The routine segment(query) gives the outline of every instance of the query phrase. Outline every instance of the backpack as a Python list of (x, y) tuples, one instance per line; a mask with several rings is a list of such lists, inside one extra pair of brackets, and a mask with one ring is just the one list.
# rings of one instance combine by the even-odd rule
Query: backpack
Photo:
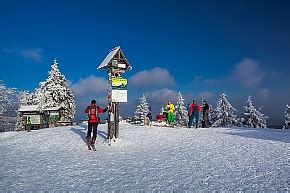
[(98, 116), (97, 113), (98, 115), (97, 108), (95, 107), (93, 108), (89, 108), (89, 114), (88, 112), (89, 120), (98, 120)]

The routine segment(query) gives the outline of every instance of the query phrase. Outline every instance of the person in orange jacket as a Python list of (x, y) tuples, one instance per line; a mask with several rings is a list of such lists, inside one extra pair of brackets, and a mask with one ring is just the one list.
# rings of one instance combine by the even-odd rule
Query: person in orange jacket
[(195, 119), (195, 124), (196, 128), (198, 127), (199, 113), (201, 109), (199, 104), (196, 103), (194, 99), (191, 105), (190, 104), (189, 115), (189, 122), (188, 127), (190, 128), (192, 125), (193, 119)]
[[(98, 115), (98, 113), (103, 113), (107, 111), (108, 109), (108, 107), (104, 108), (104, 109), (98, 106), (96, 106), (96, 101), (94, 100), (92, 100), (90, 106), (89, 106), (85, 109), (85, 113), (88, 114), (88, 119), (89, 117), (88, 124), (88, 129), (86, 138), (89, 151), (90, 149), (91, 151), (91, 146), (95, 151), (95, 143), (97, 135), (97, 128), (100, 121), (100, 119)], [(93, 133), (93, 135), (91, 138), (91, 133)]]

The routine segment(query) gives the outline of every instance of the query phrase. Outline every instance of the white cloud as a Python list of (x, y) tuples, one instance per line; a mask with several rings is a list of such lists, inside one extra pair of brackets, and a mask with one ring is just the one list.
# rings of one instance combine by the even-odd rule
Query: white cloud
[(253, 88), (259, 85), (262, 81), (265, 75), (264, 71), (260, 68), (260, 64), (253, 59), (247, 58), (245, 59), (244, 59), (236, 66), (233, 74), (235, 79), (241, 82), (245, 87), (249, 88)]
[(263, 88), (259, 90), (258, 93), (261, 97), (266, 98), (270, 95), (270, 90), (265, 88)]
[(194, 78), (194, 82), (201, 82), (204, 78), (201, 76), (195, 76)]
[(214, 79), (215, 78), (210, 78), (208, 79), (204, 79), (204, 81), (203, 82), (207, 85), (211, 85), (212, 86), (217, 84), (220, 80)]
[(207, 91), (200, 93), (199, 96), (204, 99), (206, 100), (210, 99), (214, 97), (214, 94), (213, 93), (209, 91)]
[(154, 103), (154, 102), (159, 103), (167, 103), (169, 101), (176, 103), (177, 99), (177, 95), (178, 93), (177, 91), (164, 88), (164, 89), (152, 91), (153, 92), (147, 92), (146, 95), (150, 101)]
[(40, 62), (42, 58), (42, 50), (41, 48), (38, 48), (34, 49), (22, 49), (19, 51), (19, 55), (25, 58), (31, 59), (35, 61), (36, 62)]
[(73, 93), (77, 96), (83, 96), (89, 94), (91, 95), (94, 94), (106, 93), (107, 92), (108, 84), (107, 80), (103, 78), (92, 76), (90, 76), (84, 79), (81, 79), (76, 83), (71, 84), (71, 86)]
[[(147, 96), (149, 101), (153, 103), (164, 104), (168, 102), (169, 101), (173, 102), (176, 105), (178, 92), (175, 90), (164, 88), (164, 89), (147, 92), (146, 95)], [(215, 96), (212, 92), (208, 91), (204, 91), (206, 92), (202, 92), (194, 96), (190, 94), (191, 95), (188, 95), (184, 94), (183, 96), (186, 101), (190, 101), (193, 99), (198, 100), (202, 98), (207, 100), (211, 99)]]
[(104, 97), (100, 97), (96, 98), (96, 100), (97, 104), (101, 105), (105, 107), (108, 103), (108, 98), (106, 94)]
[(129, 83), (135, 86), (152, 86), (154, 87), (159, 86), (163, 87), (168, 86), (172, 86), (175, 84), (175, 80), (174, 79), (171, 75), (167, 69), (157, 67), (150, 70), (139, 71), (130, 78)]
[(13, 54), (18, 52), (19, 51), (15, 49), (5, 48), (1, 48), (1, 52), (5, 54)]
[(221, 80), (213, 78), (205, 78), (201, 76), (195, 76), (193, 82), (194, 83), (203, 84), (209, 86), (213, 86), (218, 84)]
[(35, 61), (36, 62), (41, 62), (42, 58), (42, 49), (40, 48), (31, 48), (21, 49), (7, 48), (3, 48), (2, 47), (1, 52), (5, 54), (10, 54), (17, 55), (24, 58), (29, 59), (31, 59)]

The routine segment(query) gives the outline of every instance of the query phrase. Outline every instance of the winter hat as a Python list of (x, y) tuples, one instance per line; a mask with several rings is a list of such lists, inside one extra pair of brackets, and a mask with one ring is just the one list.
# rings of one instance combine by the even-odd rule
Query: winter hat
[(93, 100), (92, 99), (91, 104), (96, 104), (96, 102), (97, 101)]

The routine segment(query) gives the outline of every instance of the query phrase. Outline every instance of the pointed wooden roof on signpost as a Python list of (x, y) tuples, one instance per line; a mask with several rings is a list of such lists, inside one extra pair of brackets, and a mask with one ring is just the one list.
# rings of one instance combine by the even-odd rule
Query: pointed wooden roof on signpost
[(125, 57), (125, 56), (122, 51), (120, 47), (120, 46), (113, 48), (106, 57), (103, 61), (99, 66), (97, 69), (117, 68), (120, 68), (124, 70), (131, 70), (132, 68), (131, 66)]

